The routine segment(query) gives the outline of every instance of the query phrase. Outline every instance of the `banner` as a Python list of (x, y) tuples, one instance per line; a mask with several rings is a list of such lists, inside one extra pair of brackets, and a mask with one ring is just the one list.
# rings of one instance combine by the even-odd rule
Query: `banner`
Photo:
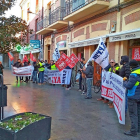
[(24, 62), (28, 62), (28, 59), (26, 55), (24, 55), (23, 62), (24, 64)]
[(11, 69), (12, 67), (12, 74), (15, 76), (32, 76), (32, 75), (34, 68), (33, 66), (29, 66), (17, 68), (12, 66)]
[(109, 54), (107, 49), (101, 37), (100, 40), (99, 44), (97, 48), (93, 53), (90, 58), (85, 65), (87, 67), (88, 62), (92, 60), (93, 60), (97, 63), (103, 68), (107, 67), (109, 65), (109, 61), (108, 57), (109, 59)]
[(73, 68), (79, 60), (78, 59), (77, 57), (73, 52), (70, 57), (70, 63), (68, 63), (68, 66), (71, 68)]
[(70, 69), (65, 69), (60, 72), (59, 70), (49, 70), (46, 68), (45, 67), (44, 77), (44, 81), (48, 83), (55, 84), (64, 84), (69, 85), (70, 83), (71, 76), (72, 70)]
[(36, 59), (32, 53), (30, 51), (30, 60), (34, 62), (36, 61)]
[(60, 57), (60, 55), (59, 51), (58, 46), (57, 46), (54, 51), (53, 56), (53, 60), (57, 61)]
[(132, 51), (132, 59), (134, 59), (138, 61), (140, 61), (140, 48), (133, 48)]
[(8, 54), (10, 61), (13, 61), (14, 58), (10, 53), (9, 51)]
[(56, 66), (59, 70), (60, 71), (61, 71), (67, 67), (68, 65), (69, 62), (70, 64), (70, 60), (68, 56), (67, 56), (64, 52), (55, 64)]
[(101, 96), (105, 98), (111, 100), (109, 101), (113, 101), (114, 107), (116, 112), (118, 116), (119, 122), (121, 124), (125, 124), (125, 99), (126, 89), (127, 88), (123, 87), (123, 78), (115, 74), (110, 72), (102, 71), (102, 91)]

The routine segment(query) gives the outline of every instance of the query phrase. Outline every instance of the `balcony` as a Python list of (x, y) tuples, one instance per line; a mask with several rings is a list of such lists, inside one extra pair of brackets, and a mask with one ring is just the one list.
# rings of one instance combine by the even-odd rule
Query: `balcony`
[(66, 3), (66, 7), (65, 14), (66, 14), (63, 20), (66, 21), (75, 21), (82, 18), (90, 15), (91, 14), (101, 10), (105, 8), (109, 7), (109, 0), (74, 0), (76, 1), (71, 0), (67, 0)]
[(64, 21), (63, 20), (64, 16), (65, 18), (65, 7), (59, 7), (57, 8), (49, 14), (49, 26), (48, 27), (50, 28), (57, 29), (61, 28), (65, 26), (67, 26), (68, 22)]
[(36, 34), (40, 34), (41, 35), (55, 31), (53, 30), (55, 29), (48, 28), (49, 24), (49, 19), (47, 15), (45, 18), (44, 16), (44, 18), (39, 20), (37, 24), (37, 30)]

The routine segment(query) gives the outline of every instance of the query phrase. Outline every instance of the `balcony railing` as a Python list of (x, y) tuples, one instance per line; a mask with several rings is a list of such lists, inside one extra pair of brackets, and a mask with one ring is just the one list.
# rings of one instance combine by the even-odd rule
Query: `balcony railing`
[(50, 25), (58, 21), (62, 21), (65, 16), (65, 7), (59, 7), (57, 8), (49, 14), (49, 25)]
[(48, 27), (49, 26), (49, 22), (48, 18), (49, 20), (48, 16), (43, 17), (45, 18), (39, 20), (37, 24), (37, 31), (39, 31), (43, 29), (44, 28)]
[[(95, 0), (67, 0), (65, 4), (66, 8), (65, 13), (66, 15), (64, 16), (67, 16), (76, 11), (89, 4), (94, 1), (97, 1)], [(108, 0), (99, 0), (102, 1), (110, 1)]]

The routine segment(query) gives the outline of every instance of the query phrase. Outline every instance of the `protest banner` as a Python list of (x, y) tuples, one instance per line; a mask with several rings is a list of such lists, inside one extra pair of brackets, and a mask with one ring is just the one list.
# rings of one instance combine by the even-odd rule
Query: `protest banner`
[(11, 69), (12, 67), (12, 74), (15, 76), (32, 76), (32, 75), (34, 68), (33, 66), (29, 66), (17, 68), (12, 66)]
[(56, 47), (53, 54), (53, 60), (57, 61), (60, 57), (60, 55), (59, 50), (57, 45)]
[(65, 69), (61, 71), (57, 70), (49, 70), (46, 68), (45, 67), (44, 77), (44, 81), (48, 83), (55, 84), (64, 84), (69, 85), (70, 84), (71, 74), (72, 70), (70, 69)]
[(79, 60), (77, 57), (73, 52), (70, 57), (70, 62), (68, 64), (69, 67), (72, 68), (76, 65)]
[(66, 68), (70, 60), (67, 55), (63, 53), (56, 63), (55, 62), (56, 67), (60, 70), (58, 71), (62, 71), (65, 67)]
[(8, 54), (10, 61), (13, 61), (14, 59), (14, 58), (10, 53), (9, 51)]
[(28, 59), (26, 55), (24, 55), (23, 59), (23, 63), (26, 62), (28, 62)]
[(102, 89), (101, 96), (105, 98), (111, 100), (109, 101), (113, 101), (114, 107), (116, 112), (118, 116), (119, 122), (121, 124), (125, 124), (125, 96), (126, 90), (124, 86), (123, 88), (123, 78), (113, 73), (104, 71), (102, 73)]
[(103, 68), (107, 67), (109, 65), (109, 61), (108, 57), (109, 59), (109, 54), (107, 49), (101, 37), (100, 40), (99, 44), (97, 48), (93, 53), (90, 58), (85, 65), (86, 68), (88, 63), (88, 62), (92, 60), (93, 60), (97, 63)]

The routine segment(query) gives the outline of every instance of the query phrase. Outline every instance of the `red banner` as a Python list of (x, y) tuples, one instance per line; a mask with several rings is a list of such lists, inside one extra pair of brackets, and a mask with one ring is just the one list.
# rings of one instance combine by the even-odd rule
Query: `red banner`
[(132, 59), (134, 59), (138, 61), (140, 61), (140, 48), (133, 48), (132, 51)]
[(23, 62), (24, 64), (24, 62), (28, 62), (28, 59), (26, 55), (24, 55)]
[(55, 62), (56, 67), (60, 70), (58, 71), (61, 71), (67, 67), (67, 62), (68, 64), (69, 59), (67, 55), (63, 53), (56, 63)]
[(74, 67), (79, 60), (78, 59), (77, 57), (73, 52), (70, 57), (70, 62), (68, 64), (69, 67), (72, 68)]
[(34, 62), (36, 61), (36, 59), (32, 53), (30, 51), (30, 60)]
[(8, 52), (8, 54), (10, 61), (13, 61), (14, 57)]

